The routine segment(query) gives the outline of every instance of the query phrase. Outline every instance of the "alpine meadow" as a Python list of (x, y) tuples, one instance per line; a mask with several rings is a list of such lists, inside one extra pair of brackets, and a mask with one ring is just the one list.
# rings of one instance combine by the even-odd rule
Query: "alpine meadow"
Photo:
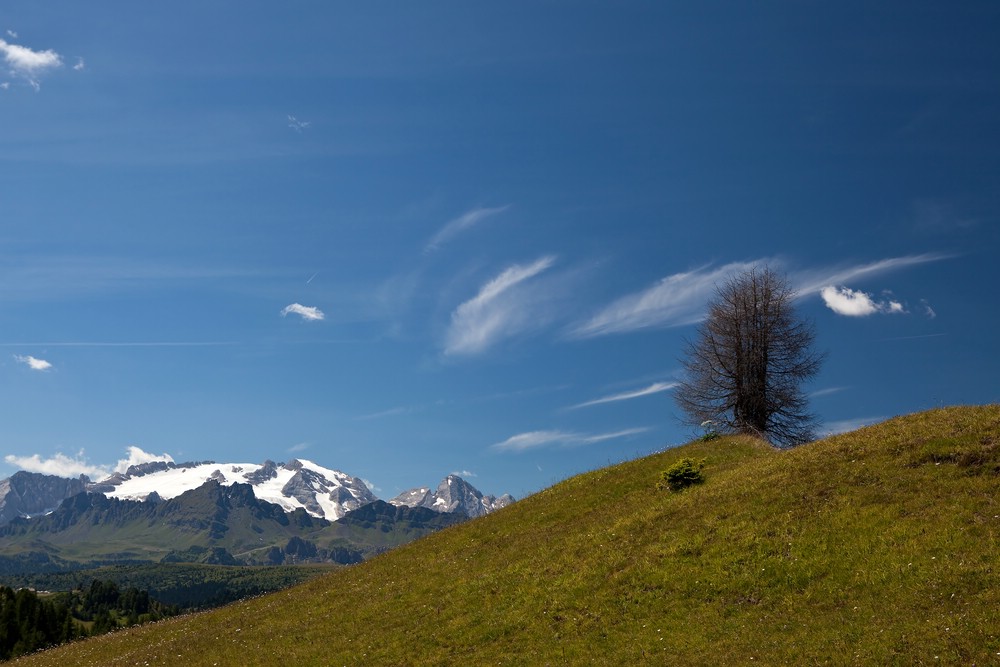
[[(296, 665), (635, 664), (991, 664), (1000, 652), (1000, 588), (996, 584), (1000, 536), (1000, 405), (940, 409), (906, 416), (783, 451), (745, 435), (697, 441), (650, 456), (576, 476), (488, 516), (444, 530), (365, 562), (274, 594), (61, 647), (19, 660), (17, 665)], [(705, 459), (704, 482), (675, 493), (658, 487), (659, 473), (683, 457)]]

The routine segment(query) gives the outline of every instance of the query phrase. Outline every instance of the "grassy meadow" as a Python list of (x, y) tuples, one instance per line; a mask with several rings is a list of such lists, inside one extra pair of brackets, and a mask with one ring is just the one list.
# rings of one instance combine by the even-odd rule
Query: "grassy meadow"
[[(487, 517), (444, 530), (370, 560), (280, 592), (50, 650), (19, 660), (18, 665), (214, 665), (232, 667), (273, 665), (820, 664), (998, 664), (1000, 654), (1000, 406), (946, 408), (912, 415), (781, 452), (746, 436), (698, 441), (644, 458), (573, 477)], [(676, 493), (658, 488), (661, 472), (683, 457), (705, 460), (705, 483)]]

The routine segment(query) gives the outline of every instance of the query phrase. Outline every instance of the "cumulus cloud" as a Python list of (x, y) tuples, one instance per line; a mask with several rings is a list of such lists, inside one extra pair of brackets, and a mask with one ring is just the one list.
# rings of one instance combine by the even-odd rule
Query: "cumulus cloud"
[(535, 291), (526, 288), (526, 282), (550, 268), (556, 260), (553, 256), (545, 256), (528, 265), (512, 265), (484, 285), (475, 297), (463, 303), (452, 313), (450, 326), (446, 336), (445, 355), (470, 355), (480, 353), (504, 338), (524, 332), (538, 325), (542, 315), (533, 307), (542, 299)]
[(146, 452), (140, 448), (133, 445), (126, 448), (127, 457), (119, 460), (114, 467), (114, 471), (124, 473), (130, 466), (153, 462), (163, 461), (172, 463), (174, 460), (170, 455), (165, 453), (158, 455)]
[(15, 360), (26, 365), (33, 370), (40, 371), (47, 371), (53, 368), (53, 365), (49, 362), (45, 360), (36, 358), (29, 355), (14, 355)]
[(74, 478), (85, 475), (94, 480), (104, 479), (109, 473), (109, 469), (105, 467), (91, 464), (85, 459), (82, 450), (74, 457), (59, 453), (49, 458), (43, 458), (37, 454), (26, 456), (7, 455), (3, 458), (8, 464), (23, 470), (30, 472), (69, 478)]
[(450, 221), (440, 229), (425, 247), (425, 252), (436, 250), (443, 244), (460, 233), (478, 224), (484, 220), (507, 210), (511, 205), (505, 205), (500, 207), (490, 208), (475, 208)]
[(667, 391), (676, 387), (678, 383), (674, 382), (657, 382), (645, 388), (611, 395), (595, 399), (574, 405), (569, 409), (575, 409), (608, 403), (629, 400)]
[(568, 447), (592, 444), (614, 439), (618, 439), (647, 432), (649, 428), (632, 428), (619, 431), (599, 434), (586, 434), (556, 430), (544, 430), (527, 432), (512, 436), (506, 440), (492, 445), (490, 449), (503, 452), (517, 452), (551, 446)]
[(84, 475), (95, 481), (102, 480), (114, 472), (124, 473), (131, 466), (156, 461), (173, 462), (173, 458), (167, 454), (156, 455), (148, 453), (135, 446), (129, 446), (126, 450), (126, 457), (121, 459), (113, 466), (89, 463), (82, 449), (74, 456), (69, 456), (60, 452), (51, 457), (45, 458), (38, 454), (27, 456), (6, 455), (4, 459), (8, 464), (26, 471), (69, 478), (74, 478)]
[(305, 321), (319, 321), (324, 319), (325, 315), (319, 308), (315, 307), (305, 306), (298, 303), (293, 303), (282, 309), (281, 313), (282, 317), (292, 314), (300, 315)]
[(868, 294), (862, 291), (858, 291), (845, 287), (826, 286), (820, 290), (820, 294), (826, 306), (838, 314), (851, 317), (863, 317), (878, 313), (891, 314), (901, 314), (907, 312), (901, 303), (893, 300), (876, 301)]
[[(10, 43), (0, 37), (0, 54), (8, 67), (11, 75), (25, 79), (36, 91), (40, 89), (39, 77), (48, 71), (59, 67), (63, 64), (61, 56), (53, 50), (36, 51), (24, 46)], [(12, 36), (9, 30), (7, 36)]]

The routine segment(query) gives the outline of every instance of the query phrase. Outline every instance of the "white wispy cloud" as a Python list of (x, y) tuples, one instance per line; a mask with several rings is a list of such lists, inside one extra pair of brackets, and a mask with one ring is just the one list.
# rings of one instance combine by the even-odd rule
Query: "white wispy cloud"
[(937, 317), (937, 313), (925, 299), (921, 299), (921, 302), (920, 302), (924, 309), (924, 313), (928, 318), (933, 319)]
[(820, 290), (821, 297), (827, 307), (837, 314), (852, 317), (863, 317), (878, 313), (887, 314), (901, 314), (906, 312), (902, 304), (898, 301), (890, 300), (877, 301), (869, 294), (859, 290), (853, 290), (846, 287), (826, 286)]
[(667, 391), (676, 387), (679, 384), (675, 382), (657, 382), (645, 388), (611, 395), (573, 405), (568, 409), (575, 409), (608, 403), (629, 400)]
[(77, 62), (73, 66), (74, 71), (81, 71), (85, 69), (85, 60), (81, 57), (77, 57)]
[(359, 416), (354, 418), (357, 421), (366, 421), (412, 413), (415, 408), (410, 407), (401, 406)]
[(4, 256), (0, 266), (0, 283), (6, 287), (0, 293), (0, 302), (17, 301), (35, 301), (67, 298), (82, 294), (131, 292), (151, 289), (174, 288), (180, 283), (215, 282), (234, 279), (251, 280), (261, 277), (261, 273), (257, 270), (161, 263), (154, 260), (108, 256), (77, 256), (62, 254), (40, 256), (19, 254)]
[(312, 124), (310, 121), (303, 121), (299, 119), (292, 115), (287, 116), (288, 123), (288, 127), (292, 129), (297, 132), (301, 132)]
[(546, 298), (531, 289), (526, 289), (525, 283), (550, 268), (556, 260), (554, 256), (545, 256), (528, 265), (512, 265), (481, 287), (475, 297), (463, 303), (452, 313), (450, 326), (446, 334), (445, 355), (471, 355), (481, 353), (502, 339), (522, 333), (540, 325), (544, 318), (536, 306)]
[(369, 490), (376, 494), (381, 492), (383, 490), (377, 486), (366, 478), (361, 478), (361, 481), (367, 486)]
[(500, 207), (490, 208), (475, 208), (446, 223), (425, 246), (425, 252), (429, 252), (437, 249), (443, 244), (460, 233), (478, 224), (484, 220), (507, 210), (511, 205), (505, 205)]
[(102, 480), (114, 472), (124, 473), (131, 466), (156, 461), (164, 461), (173, 462), (173, 458), (167, 454), (155, 455), (144, 451), (136, 446), (129, 446), (126, 450), (126, 456), (112, 465), (90, 464), (82, 449), (73, 457), (60, 452), (50, 457), (43, 457), (37, 453), (29, 456), (6, 455), (4, 459), (8, 464), (26, 471), (62, 477), (73, 478), (85, 475), (95, 481)]
[(905, 336), (898, 336), (878, 339), (879, 342), (890, 342), (906, 340), (915, 340), (937, 338), (943, 337), (949, 335), (946, 333), (933, 333), (931, 334), (924, 334)]
[(296, 453), (301, 452), (306, 450), (310, 447), (310, 443), (302, 442), (289, 447), (287, 451), (290, 453)]
[(282, 317), (292, 314), (300, 315), (305, 321), (320, 321), (325, 318), (325, 314), (317, 307), (305, 306), (298, 303), (293, 303), (281, 310)]
[(15, 360), (26, 365), (33, 370), (40, 371), (47, 371), (53, 368), (52, 364), (46, 360), (41, 359), (28, 355), (14, 355)]
[(765, 262), (733, 262), (717, 268), (703, 267), (687, 272), (670, 275), (639, 292), (621, 297), (572, 330), (570, 336), (586, 338), (651, 328), (683, 326), (703, 320), (705, 306), (714, 293), (716, 286), (732, 276), (746, 271)]
[(449, 474), (457, 476), (464, 478), (473, 478), (477, 477), (477, 474), (471, 471), (465, 470), (460, 471), (454, 471)]
[(810, 296), (831, 285), (843, 285), (861, 278), (866, 278), (922, 264), (949, 259), (954, 255), (939, 253), (927, 253), (923, 254), (884, 259), (864, 264), (811, 269), (796, 271), (789, 277), (799, 297)]
[(809, 398), (815, 398), (833, 394), (838, 393), (847, 389), (847, 387), (830, 387), (818, 390), (817, 390), (809, 394)]
[[(59, 67), (63, 64), (61, 55), (50, 49), (39, 51), (33, 50), (28, 47), (10, 43), (0, 37), (0, 52), (12, 76), (20, 77), (27, 81), (36, 91), (40, 89), (39, 77), (48, 71)], [(13, 33), (8, 30), (8, 35), (13, 37)]]
[[(755, 267), (769, 266), (779, 271), (785, 271), (791, 287), (800, 299), (819, 293), (826, 287), (890, 272), (922, 264), (949, 259), (952, 255), (940, 253), (927, 253), (917, 255), (889, 258), (863, 264), (830, 266), (806, 269), (789, 269), (785, 260), (764, 258), (743, 262), (734, 262), (718, 267), (705, 266), (688, 272), (672, 274), (642, 290), (617, 299), (586, 321), (571, 328), (568, 335), (574, 338), (586, 338), (653, 328), (666, 328), (694, 324), (704, 319), (707, 305), (714, 295), (716, 287), (731, 277)], [(897, 302), (890, 302), (886, 304), (888, 312), (901, 312), (903, 306)]]
[(647, 432), (648, 428), (643, 427), (620, 430), (620, 431), (598, 434), (588, 434), (555, 430), (544, 430), (527, 432), (512, 436), (506, 440), (492, 445), (490, 449), (503, 452), (517, 452), (551, 446), (568, 447), (592, 444), (610, 440), (622, 438)]

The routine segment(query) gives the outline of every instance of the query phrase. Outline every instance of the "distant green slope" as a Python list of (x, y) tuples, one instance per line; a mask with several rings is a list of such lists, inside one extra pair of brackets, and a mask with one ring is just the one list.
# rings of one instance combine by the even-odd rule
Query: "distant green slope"
[[(701, 664), (992, 664), (1000, 658), (1000, 406), (922, 412), (781, 453), (745, 437), (689, 445), (570, 479), (487, 517), (447, 529), (366, 562), (268, 596), (47, 652), (22, 661), (27, 665), (236, 665)], [(676, 494), (656, 489), (660, 472), (683, 456), (707, 459), (705, 484)]]

